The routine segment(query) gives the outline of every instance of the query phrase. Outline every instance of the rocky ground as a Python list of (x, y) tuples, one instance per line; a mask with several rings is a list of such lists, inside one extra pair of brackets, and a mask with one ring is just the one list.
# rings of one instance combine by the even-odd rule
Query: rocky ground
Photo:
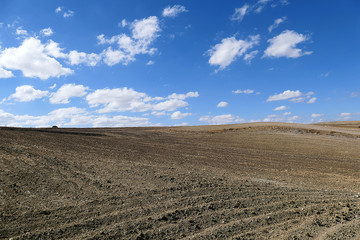
[(0, 239), (360, 239), (360, 122), (312, 124), (259, 123), (219, 126), (155, 128), (61, 129), (34, 129), (0, 128)]

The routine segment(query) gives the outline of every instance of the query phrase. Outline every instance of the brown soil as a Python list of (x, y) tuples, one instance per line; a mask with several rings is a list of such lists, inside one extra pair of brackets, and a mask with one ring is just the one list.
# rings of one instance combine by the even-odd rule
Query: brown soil
[(0, 128), (0, 239), (210, 239), (360, 239), (360, 122), (312, 124), (259, 123), (219, 126), (156, 128), (60, 129), (34, 129)]

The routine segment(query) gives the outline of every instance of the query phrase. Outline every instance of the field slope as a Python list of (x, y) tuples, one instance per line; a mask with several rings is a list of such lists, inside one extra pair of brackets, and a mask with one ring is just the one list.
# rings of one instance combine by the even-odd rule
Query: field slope
[(203, 239), (360, 239), (360, 122), (334, 122), (309, 125), (280, 123), (258, 123), (216, 126), (146, 128), (66, 129), (38, 129), (0, 128), (0, 239)]

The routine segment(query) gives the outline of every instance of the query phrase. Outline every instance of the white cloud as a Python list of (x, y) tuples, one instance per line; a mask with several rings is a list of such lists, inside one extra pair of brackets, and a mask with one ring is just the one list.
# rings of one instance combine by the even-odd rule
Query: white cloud
[(106, 64), (109, 66), (112, 66), (117, 64), (121, 62), (124, 65), (128, 65), (130, 61), (131, 62), (136, 60), (135, 59), (133, 56), (127, 54), (120, 50), (113, 50), (110, 46), (108, 49), (103, 52), (104, 62)]
[(13, 73), (10, 71), (8, 71), (4, 69), (0, 66), (0, 78), (9, 78), (14, 77)]
[(81, 97), (86, 95), (87, 93), (88, 87), (84, 87), (83, 85), (67, 84), (64, 84), (63, 86), (59, 88), (57, 92), (51, 94), (50, 101), (50, 103), (55, 104), (65, 104), (69, 103), (69, 99), (73, 97)]
[(101, 116), (96, 118), (92, 120), (93, 124), (92, 123), (93, 127), (133, 127), (148, 126), (153, 125), (149, 122), (149, 118), (142, 118), (125, 116), (118, 115), (120, 116), (109, 117), (105, 116)]
[(146, 65), (153, 65), (155, 62), (151, 60), (147, 62)]
[(18, 27), (16, 30), (16, 35), (22, 35), (27, 36), (28, 34), (29, 33), (25, 30), (21, 28), (23, 27)]
[(126, 20), (127, 19), (123, 19), (121, 22), (120, 24), (119, 22), (119, 26), (124, 27), (126, 27), (128, 24)]
[(299, 118), (298, 116), (291, 116), (290, 118), (291, 112), (285, 112), (282, 114), (278, 114), (280, 115), (273, 114), (269, 115), (261, 121), (266, 122), (280, 122), (289, 121), (293, 121)]
[(105, 89), (99, 89), (94, 92), (89, 94), (86, 99), (91, 107), (103, 106), (103, 108), (97, 111), (101, 113), (114, 112), (120, 112), (131, 111), (135, 112), (156, 111), (174, 111), (178, 108), (184, 107), (188, 106), (188, 102), (184, 101), (186, 98), (193, 97), (197, 97), (200, 95), (196, 92), (190, 92), (186, 94), (177, 94), (175, 93), (170, 95), (165, 98), (161, 97), (150, 97), (145, 93), (138, 92), (130, 88), (123, 87), (125, 88)]
[(169, 99), (179, 99), (183, 100), (190, 97), (199, 97), (199, 96), (198, 92), (189, 92), (185, 94), (180, 94), (174, 93), (168, 96)]
[(342, 113), (338, 115), (341, 117), (340, 120), (350, 120), (355, 116), (360, 116), (360, 112), (351, 113), (347, 112), (346, 113)]
[(158, 103), (151, 106), (155, 111), (175, 111), (176, 109), (188, 106), (188, 104), (186, 101), (179, 99), (170, 99), (163, 102)]
[(273, 96), (268, 97), (267, 102), (275, 101), (288, 100), (295, 103), (304, 103), (306, 100), (308, 104), (314, 103), (317, 99), (316, 97), (312, 97), (314, 94), (314, 92), (303, 93), (298, 90), (294, 91), (290, 90), (287, 90), (282, 93), (273, 95)]
[(154, 112), (149, 113), (151, 114), (147, 113), (143, 115), (145, 116), (146, 115), (150, 115), (150, 114), (154, 116), (159, 117), (166, 115), (167, 115), (167, 113), (162, 111), (163, 112), (152, 111)]
[(341, 113), (340, 115), (341, 117), (350, 116), (353, 114), (351, 113)]
[(293, 117), (289, 117), (288, 120), (288, 121), (293, 122), (291, 121), (295, 121), (299, 119), (299, 116), (291, 116)]
[(250, 94), (254, 93), (254, 90), (249, 89), (243, 90), (238, 90), (240, 89), (236, 90), (231, 91), (236, 94)]
[(175, 5), (171, 7), (169, 6), (165, 8), (164, 9), (162, 13), (162, 16), (165, 17), (175, 17), (179, 14), (183, 12), (187, 12), (187, 10), (184, 6), (180, 5)]
[(24, 40), (21, 46), (17, 47), (18, 48), (13, 47), (4, 49), (5, 50), (0, 51), (0, 68), (5, 68), (11, 70), (20, 70), (25, 77), (37, 77), (43, 80), (47, 79), (51, 77), (57, 77), (69, 75), (73, 73), (71, 69), (63, 67), (55, 58), (51, 57), (52, 56), (47, 50), (47, 45), (42, 44), (40, 40), (32, 37), (31, 37)]
[(253, 10), (257, 13), (260, 13), (264, 8), (267, 4), (267, 3), (273, 1), (271, 0), (260, 0), (252, 7), (256, 10)]
[[(360, 94), (356, 92), (351, 92), (350, 95), (351, 98), (354, 98), (358, 96)], [(1, 72), (0, 74), (1, 76)], [(1, 69), (0, 68), (0, 70), (1, 70)]]
[(209, 63), (211, 65), (215, 65), (219, 66), (219, 70), (223, 70), (229, 65), (238, 57), (243, 55), (250, 49), (255, 45), (259, 43), (260, 35), (256, 35), (254, 36), (250, 36), (248, 40), (238, 40), (234, 37), (222, 39), (221, 43), (215, 45), (207, 52), (210, 56)]
[(320, 77), (328, 77), (330, 74), (330, 72), (328, 72), (320, 74)]
[(139, 54), (146, 54), (153, 55), (157, 49), (155, 48), (151, 48), (150, 46), (159, 35), (160, 30), (161, 31), (158, 18), (155, 16), (151, 16), (140, 20), (136, 20), (133, 22), (128, 24), (131, 30), (131, 36), (124, 34), (116, 35), (107, 40), (103, 34), (97, 37), (99, 44), (117, 44), (117, 48), (110, 47), (103, 51), (102, 55), (106, 64), (111, 66), (120, 63), (126, 65), (136, 60), (135, 56)]
[(287, 90), (282, 93), (271, 96), (267, 99), (267, 102), (275, 101), (286, 100), (299, 97), (303, 95), (299, 90), (294, 91), (288, 90)]
[(245, 60), (247, 64), (250, 64), (253, 58), (255, 58), (255, 57), (258, 53), (260, 51), (256, 50), (254, 51), (253, 51), (247, 54), (245, 54), (243, 59)]
[(263, 57), (271, 57), (278, 58), (282, 57), (291, 58), (297, 58), (302, 56), (311, 54), (313, 52), (311, 51), (303, 51), (302, 49), (296, 48), (296, 45), (302, 42), (309, 40), (309, 37), (291, 30), (285, 30), (280, 34), (268, 40), (269, 44), (270, 43), (269, 47), (265, 50)]
[(99, 54), (91, 53), (89, 54), (84, 52), (80, 52), (73, 50), (68, 54), (68, 59), (70, 64), (72, 65), (76, 65), (84, 63), (85, 64), (89, 66), (96, 66), (101, 60), (102, 56)]
[(13, 99), (18, 102), (27, 102), (42, 98), (48, 95), (49, 92), (47, 91), (36, 90), (33, 86), (27, 85), (21, 85), (23, 86), (16, 87), (15, 93), (11, 95), (8, 99), (9, 100)]
[(50, 56), (56, 58), (67, 58), (67, 54), (63, 53), (63, 49), (58, 46), (60, 45), (52, 40), (49, 40), (47, 44), (43, 46), (45, 47), (45, 53)]
[(199, 121), (204, 122), (206, 122), (212, 125), (230, 124), (233, 123), (240, 123), (245, 121), (244, 119), (237, 116), (235, 116), (231, 114), (224, 114), (226, 115), (208, 116), (204, 116), (200, 117)]
[(179, 111), (177, 111), (173, 113), (172, 112), (171, 119), (182, 119), (193, 114), (189, 113), (182, 113)]
[(280, 24), (284, 22), (287, 18), (285, 15), (284, 17), (276, 19), (275, 21), (274, 19), (274, 23), (268, 27), (268, 31), (271, 32), (272, 32), (272, 30), (276, 29)]
[(147, 42), (151, 42), (152, 41), (157, 37), (158, 37), (158, 33), (160, 30), (158, 18), (155, 16), (150, 16), (152, 17), (145, 18), (141, 20), (136, 20), (131, 24), (132, 32), (132, 37), (141, 41)]
[(223, 101), (222, 101), (218, 103), (217, 106), (218, 107), (227, 107), (228, 105), (228, 103)]
[(73, 12), (75, 11), (69, 10), (66, 12), (64, 12), (63, 16), (64, 18), (68, 18), (74, 16), (75, 13)]
[[(254, 12), (258, 14), (259, 13), (262, 11), (269, 2), (273, 2), (273, 0), (259, 0), (254, 4), (250, 5), (248, 4), (244, 4), (243, 7), (235, 9), (235, 13), (232, 15), (230, 19), (234, 21), (239, 21), (239, 22), (243, 20), (244, 16)], [(288, 4), (286, 0), (281, 0), (279, 1), (281, 5), (286, 5)], [(274, 3), (270, 6), (275, 7), (279, 5), (279, 3)]]
[(190, 124), (185, 122), (183, 123), (182, 123), (174, 125), (175, 126), (188, 126)]
[(309, 104), (316, 103), (314, 102), (318, 99), (315, 97), (313, 97), (306, 102)]
[(323, 114), (312, 114), (311, 117), (313, 118), (317, 118), (322, 117), (325, 115)]
[(277, 111), (287, 110), (289, 108), (285, 106), (280, 106), (278, 107), (277, 107), (272, 110)]
[(243, 17), (247, 14), (250, 7), (248, 4), (244, 4), (243, 7), (239, 8), (235, 8), (235, 12), (234, 13), (231, 17), (231, 20), (234, 21), (242, 21)]
[(56, 88), (57, 84), (56, 83), (49, 87), (49, 89), (53, 90), (52, 89)]
[(50, 27), (43, 29), (40, 31), (41, 34), (45, 36), (50, 36), (54, 34), (52, 33), (54, 33)]
[(0, 121), (3, 126), (28, 127), (50, 127), (54, 125), (61, 127), (62, 126), (82, 126), (86, 125), (92, 127), (125, 127), (148, 126), (152, 125), (147, 118), (142, 118), (126, 116), (121, 116), (121, 115), (109, 117), (110, 116), (97, 116), (91, 115), (84, 109), (73, 107), (68, 108), (61, 108), (50, 112), (46, 115), (39, 116), (21, 115), (15, 115), (6, 112), (0, 109)]
[(81, 115), (87, 114), (85, 110), (74, 107), (70, 108), (64, 108), (55, 110), (51, 112), (46, 115), (40, 116), (18, 115), (14, 115), (0, 110), (0, 121), (2, 121), (2, 124), (6, 126), (31, 127), (48, 127), (53, 125), (62, 126), (71, 119), (77, 117)]
[(56, 8), (55, 11), (57, 13), (61, 12), (63, 9), (63, 8), (59, 6), (59, 7)]

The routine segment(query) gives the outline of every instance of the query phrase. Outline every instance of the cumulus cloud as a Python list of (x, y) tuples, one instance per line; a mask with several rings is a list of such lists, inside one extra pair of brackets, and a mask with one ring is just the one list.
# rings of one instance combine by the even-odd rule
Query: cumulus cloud
[(87, 95), (86, 99), (91, 107), (103, 106), (104, 107), (97, 111), (101, 113), (130, 111), (134, 112), (158, 111), (175, 111), (176, 109), (188, 106), (188, 102), (185, 101), (186, 98), (194, 97), (198, 97), (200, 95), (196, 92), (190, 92), (186, 94), (178, 94), (174, 93), (166, 97), (149, 97), (146, 93), (138, 92), (130, 88), (123, 87), (125, 88), (105, 89), (99, 89), (94, 92)]
[(291, 116), (293, 117), (289, 117), (288, 120), (290, 122), (292, 122), (297, 120), (301, 117), (297, 116)]
[(123, 19), (118, 25), (118, 26), (125, 27), (128, 25), (128, 24), (126, 20), (127, 19)]
[(244, 4), (243, 7), (239, 8), (235, 8), (235, 11), (233, 15), (231, 16), (231, 20), (234, 21), (242, 21), (242, 20), (246, 14), (247, 14), (250, 7), (248, 4)]
[(165, 8), (164, 9), (162, 13), (162, 16), (165, 17), (175, 17), (179, 14), (183, 12), (187, 12), (187, 10), (184, 6), (180, 5), (175, 5), (171, 7), (169, 6)]
[(236, 94), (250, 94), (254, 93), (254, 90), (249, 89), (243, 90), (237, 89), (239, 90), (233, 90), (232, 92)]
[(97, 37), (99, 44), (116, 44), (116, 49), (111, 46), (104, 50), (103, 55), (104, 61), (106, 64), (111, 66), (120, 63), (126, 65), (136, 60), (135, 56), (139, 54), (147, 54), (151, 55), (155, 53), (156, 48), (150, 48), (151, 45), (159, 35), (160, 30), (161, 31), (158, 18), (155, 16), (151, 16), (140, 20), (136, 20), (133, 22), (128, 24), (131, 30), (131, 36), (124, 34), (116, 35), (108, 39), (102, 34)]
[(83, 85), (67, 84), (65, 84), (57, 90), (57, 92), (51, 94), (50, 99), (50, 103), (55, 104), (65, 104), (69, 103), (69, 99), (75, 97), (82, 97), (86, 95), (87, 93), (88, 87), (84, 87)]
[(71, 119), (86, 114), (86, 110), (74, 107), (69, 108), (63, 108), (55, 110), (50, 112), (46, 115), (41, 116), (19, 115), (15, 115), (7, 113), (0, 109), (0, 121), (2, 121), (2, 124), (6, 126), (25, 127), (48, 127), (53, 125), (62, 126)]
[(90, 54), (84, 52), (80, 52), (73, 50), (69, 52), (69, 53), (67, 56), (70, 64), (72, 65), (85, 64), (89, 66), (95, 66), (100, 62), (102, 57), (101, 54), (90, 53)]
[(123, 116), (119, 115), (120, 116), (109, 117), (105, 116), (101, 116), (96, 118), (92, 120), (92, 126), (95, 127), (133, 127), (148, 126), (152, 125), (148, 118), (131, 117), (127, 116)]
[(351, 112), (347, 112), (339, 114), (340, 120), (350, 120), (355, 116), (360, 116), (360, 112), (350, 113)]
[(210, 56), (209, 63), (210, 65), (219, 66), (219, 71), (224, 69), (239, 57), (243, 55), (250, 49), (255, 45), (259, 44), (260, 35), (254, 35), (256, 36), (251, 36), (246, 40), (238, 40), (234, 37), (222, 39), (221, 43), (217, 44), (207, 51)]
[(317, 118), (322, 117), (325, 115), (323, 114), (315, 114), (314, 112), (311, 116), (313, 118)]
[(72, 65), (76, 65), (83, 64), (90, 66), (94, 66), (98, 64), (101, 60), (102, 56), (101, 54), (90, 53), (80, 52), (73, 50), (68, 53), (64, 53), (63, 50), (65, 49), (60, 48), (58, 43), (57, 43), (52, 40), (50, 40), (45, 47), (46, 53), (50, 56), (57, 58), (62, 58), (67, 60), (68, 64)]
[(314, 103), (317, 99), (316, 97), (310, 97), (315, 94), (313, 93), (315, 92), (302, 93), (302, 92), (298, 90), (294, 91), (290, 90), (287, 90), (282, 93), (273, 95), (273, 96), (268, 97), (267, 102), (275, 101), (288, 100), (295, 103), (302, 103), (306, 101), (307, 101), (308, 104)]
[(36, 90), (33, 86), (27, 85), (21, 85), (23, 86), (16, 87), (15, 93), (9, 96), (8, 100), (14, 99), (14, 101), (21, 102), (27, 102), (42, 98), (48, 95), (49, 92), (47, 91)]
[(182, 113), (179, 111), (177, 111), (173, 113), (172, 112), (171, 119), (182, 119), (193, 114), (189, 113)]
[(274, 19), (274, 23), (268, 27), (268, 31), (271, 32), (272, 32), (272, 30), (276, 29), (280, 24), (284, 22), (287, 18), (285, 15), (284, 17), (276, 19), (275, 21)]
[(68, 108), (62, 108), (52, 111), (45, 115), (38, 116), (24, 115), (15, 115), (4, 111), (0, 109), (0, 121), (3, 126), (26, 127), (49, 127), (54, 125), (59, 126), (70, 126), (74, 127), (78, 126), (103, 127), (126, 127), (149, 126), (153, 125), (148, 118), (144, 118), (125, 116), (120, 115), (114, 116), (109, 116), (99, 115), (101, 116), (94, 115), (90, 115), (85, 109), (73, 107)]
[(215, 125), (227, 124), (236, 123), (240, 123), (245, 121), (244, 119), (234, 115), (230, 114), (224, 114), (226, 115), (208, 116), (204, 116), (200, 117), (199, 121), (203, 122), (207, 122), (208, 124)]
[(217, 106), (218, 107), (227, 107), (228, 105), (228, 103), (224, 101), (222, 101), (218, 103)]
[(71, 69), (63, 67), (47, 50), (47, 45), (42, 44), (40, 40), (32, 37), (31, 37), (24, 40), (20, 47), (16, 47), (6, 48), (0, 52), (0, 68), (5, 68), (9, 70), (20, 70), (25, 77), (29, 77), (33, 78), (35, 77), (39, 78), (43, 80), (47, 79), (51, 77), (57, 77), (69, 75), (73, 73)]
[(10, 71), (3, 69), (0, 65), (0, 78), (9, 78), (14, 77), (13, 73)]
[(303, 95), (299, 90), (294, 91), (290, 90), (287, 90), (282, 93), (271, 96), (267, 99), (267, 102), (275, 101), (286, 100), (299, 97)]
[(16, 35), (20, 35), (27, 36), (28, 34), (29, 33), (25, 30), (21, 28), (23, 27), (18, 27), (16, 30)]
[(50, 27), (43, 29), (39, 32), (44, 36), (50, 36), (54, 34), (52, 33), (54, 33)]
[(146, 65), (149, 65), (147, 66), (152, 65), (155, 63), (155, 62), (151, 60), (147, 62)]
[(292, 122), (300, 118), (298, 117), (300, 116), (290, 116), (291, 114), (291, 112), (285, 112), (282, 114), (278, 114), (280, 115), (273, 114), (269, 115), (262, 120), (264, 122)]
[(268, 40), (269, 44), (270, 43), (269, 47), (265, 50), (263, 57), (269, 57), (278, 58), (282, 57), (291, 58), (297, 58), (305, 55), (309, 55), (312, 54), (312, 51), (304, 51), (300, 48), (296, 48), (297, 44), (301, 43), (305, 41), (309, 40), (309, 37), (291, 30), (285, 30), (280, 34)]
[(289, 108), (285, 106), (280, 106), (278, 107), (277, 107), (272, 110), (277, 111), (287, 110)]

